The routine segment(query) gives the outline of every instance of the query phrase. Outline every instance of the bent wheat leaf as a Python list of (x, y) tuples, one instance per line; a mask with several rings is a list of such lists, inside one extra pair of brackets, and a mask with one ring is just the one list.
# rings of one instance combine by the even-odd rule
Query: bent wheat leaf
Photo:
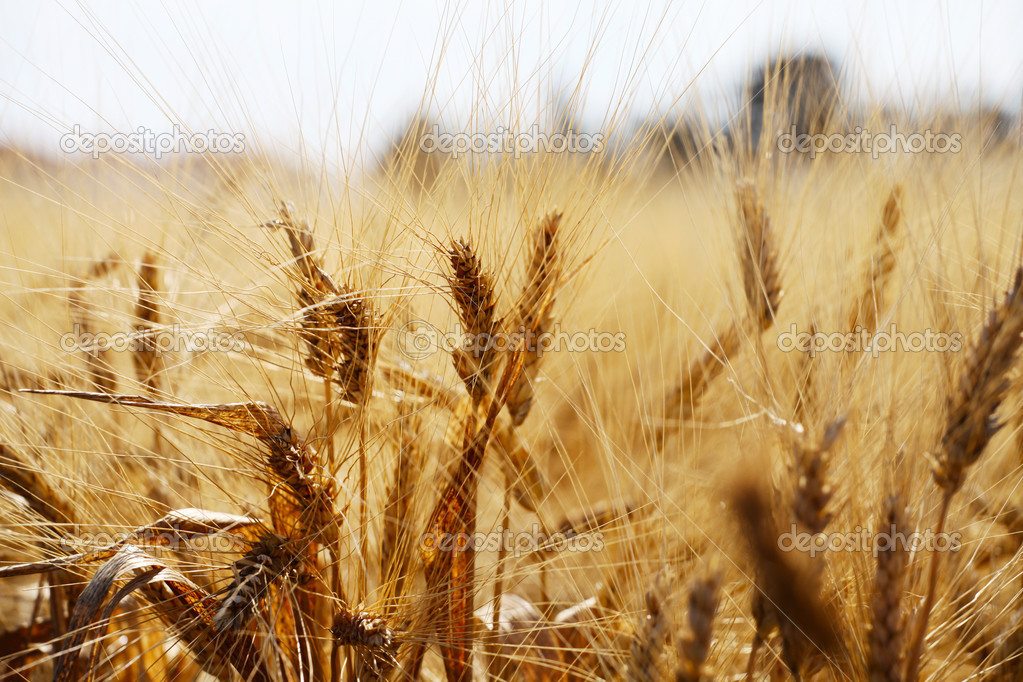
[[(133, 590), (138, 588), (143, 582), (147, 582), (165, 567), (140, 551), (125, 551), (121, 550), (99, 569), (83, 590), (76, 604), (70, 621), (68, 634), (60, 644), (54, 667), (54, 682), (67, 682), (72, 679), (74, 672), (73, 661), (89, 632), (89, 627), (97, 617), (99, 611), (112, 587), (117, 580), (126, 573), (138, 570), (144, 571), (129, 583)], [(107, 617), (116, 606), (131, 590), (122, 590), (115, 595), (106, 612)]]
[(118, 552), (117, 545), (97, 550), (66, 556), (59, 557), (38, 561), (11, 565), (0, 568), (0, 579), (27, 575), (47, 573), (108, 559)]
[(199, 419), (265, 440), (278, 437), (289, 428), (275, 408), (265, 403), (256, 401), (224, 404), (193, 404), (158, 401), (143, 396), (123, 395), (116, 395), (104, 393), (38, 389), (21, 389), (20, 392), (47, 395), (56, 395), (110, 404), (161, 411)]
[(196, 508), (183, 508), (170, 511), (158, 520), (149, 525), (135, 531), (134, 535), (140, 543), (166, 545), (173, 541), (184, 540), (231, 531), (245, 531), (262, 525), (261, 520), (250, 517)]
[[(54, 682), (69, 682), (75, 671), (74, 660), (90, 631), (90, 626), (95, 622), (106, 623), (119, 603), (132, 592), (139, 591), (145, 600), (150, 603), (166, 625), (177, 631), (204, 670), (217, 677), (227, 674), (227, 666), (233, 666), (248, 680), (266, 680), (265, 674), (259, 667), (251, 641), (233, 634), (217, 635), (213, 628), (215, 600), (186, 578), (133, 545), (124, 545), (116, 550), (113, 557), (98, 570), (83, 590), (75, 606), (69, 626), (69, 633), (60, 644), (54, 667)], [(115, 583), (130, 573), (136, 573), (108, 602), (107, 597)]]
[(46, 573), (109, 559), (130, 541), (146, 545), (168, 545), (173, 540), (185, 540), (232, 530), (244, 530), (261, 525), (261, 521), (248, 517), (193, 508), (186, 508), (169, 512), (160, 519), (133, 532), (130, 538), (95, 550), (37, 561), (11, 565), (0, 568), (0, 579), (26, 575)]
[(99, 658), (100, 648), (100, 643), (106, 631), (106, 626), (118, 605), (130, 594), (152, 580), (158, 574), (166, 568), (157, 564), (144, 570), (121, 587), (107, 603), (97, 621), (98, 631), (95, 636), (89, 661), (87, 682), (91, 682), (94, 677)]
[(323, 531), (324, 542), (329, 543), (338, 529), (338, 516), (333, 507), (332, 482), (319, 467), (315, 451), (297, 435), (274, 407), (259, 401), (222, 404), (194, 404), (158, 401), (142, 396), (56, 390), (21, 389), (22, 392), (62, 396), (128, 407), (149, 409), (194, 418), (225, 427), (237, 432), (253, 436), (268, 446), (269, 455), (265, 464), (270, 473), (285, 484), (286, 492), (275, 481), (270, 482), (272, 523), (277, 533), (286, 534), (299, 530), (311, 533)]

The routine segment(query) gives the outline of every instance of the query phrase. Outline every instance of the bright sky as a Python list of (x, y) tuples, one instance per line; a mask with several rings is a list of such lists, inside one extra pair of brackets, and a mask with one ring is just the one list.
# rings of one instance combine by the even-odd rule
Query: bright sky
[(1023, 85), (1023, 2), (871, 2), (843, 5), (832, 2), (584, 2), (514, 3), (456, 2), (223, 2), (145, 3), (0, 0), (0, 144), (57, 150), (59, 137), (76, 124), (92, 132), (132, 131), (142, 126), (161, 133), (177, 122), (190, 129), (254, 135), (262, 144), (316, 155), (333, 144), (351, 150), (390, 139), (427, 98), (432, 115), (453, 129), (486, 125), (472, 119), (473, 111), (530, 122), (536, 117), (537, 102), (582, 83), (586, 123), (598, 125), (622, 102), (637, 116), (666, 109), (694, 84), (702, 102), (713, 109), (735, 93), (749, 66), (775, 48), (826, 50), (843, 64), (851, 88), (863, 100), (886, 100), (906, 106), (943, 100), (965, 106), (979, 99), (1018, 112)]

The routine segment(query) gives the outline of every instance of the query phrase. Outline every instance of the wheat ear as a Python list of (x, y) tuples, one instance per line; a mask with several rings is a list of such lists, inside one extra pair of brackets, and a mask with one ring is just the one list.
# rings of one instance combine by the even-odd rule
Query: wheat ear
[(544, 217), (532, 235), (532, 256), (527, 268), (527, 283), (520, 297), (517, 313), (518, 321), (518, 333), (527, 334), (533, 339), (526, 353), (523, 371), (509, 395), (508, 408), (513, 424), (517, 426), (523, 423), (533, 403), (534, 391), (533, 386), (543, 353), (543, 345), (538, 338), (550, 328), (554, 288), (558, 281), (561, 261), (558, 242), (558, 229), (562, 219), (562, 213), (555, 211)]
[(467, 240), (455, 240), (450, 248), (448, 256), (453, 274), (448, 279), (453, 300), (466, 336), (466, 343), (454, 352), (455, 367), (475, 405), (479, 407), (489, 394), (491, 380), (497, 355), (495, 339), (498, 323), (495, 312), (496, 299), (492, 275), (484, 271), (474, 249)]
[(690, 590), (688, 614), (688, 630), (679, 645), (679, 666), (676, 673), (675, 682), (699, 682), (703, 677), (703, 671), (712, 643), (714, 621), (718, 606), (721, 575), (715, 572), (694, 582)]
[(906, 530), (903, 510), (899, 497), (891, 497), (886, 502), (881, 532), (889, 536), (889, 548), (878, 552), (876, 576), (871, 597), (871, 626), (869, 638), (869, 651), (868, 672), (871, 682), (901, 682), (903, 670), (903, 623), (902, 600), (909, 552), (905, 542), (899, 542)]
[[(1001, 303), (995, 306), (971, 351), (957, 388), (950, 396), (945, 428), (940, 443), (938, 455), (932, 458), (932, 474), (943, 494), (935, 533), (939, 536), (943, 534), (953, 495), (962, 487), (968, 469), (979, 460), (991, 438), (1002, 427), (995, 414), (1009, 388), (1008, 372), (1014, 363), (1023, 330), (1023, 268), (1017, 268), (1012, 286)], [(940, 554), (932, 557), (929, 569), (926, 597), (918, 616), (908, 650), (905, 681), (916, 682), (928, 621), (936, 596)]]
[(653, 586), (645, 595), (645, 609), (642, 614), (630, 648), (630, 657), (625, 676), (629, 682), (654, 682), (660, 679), (660, 661), (663, 655), (663, 647), (671, 627), (669, 615), (666, 611), (667, 606), (663, 579), (660, 575)]
[(894, 245), (902, 219), (901, 201), (902, 191), (900, 186), (895, 186), (891, 190), (883, 208), (880, 224), (875, 237), (877, 257), (871, 261), (870, 271), (867, 275), (863, 293), (853, 306), (847, 328), (855, 332), (859, 326), (871, 331), (876, 330), (879, 312), (882, 306), (884, 289), (896, 265)]

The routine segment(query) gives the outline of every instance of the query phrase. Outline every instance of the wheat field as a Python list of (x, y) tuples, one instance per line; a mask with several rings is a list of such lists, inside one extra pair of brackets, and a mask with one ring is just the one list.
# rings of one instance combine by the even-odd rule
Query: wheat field
[[(1023, 495), (1023, 386), (1021, 382), (1023, 186), (1019, 141), (967, 107), (918, 112), (850, 108), (774, 63), (760, 87), (762, 122), (715, 132), (706, 120), (674, 137), (668, 117), (627, 110), (605, 118), (603, 152), (500, 155), (425, 153), (418, 142), (433, 125), (426, 107), (364, 173), (341, 177), (310, 159), (295, 165), (258, 146), (237, 155), (189, 154), (154, 160), (119, 154), (56, 160), (13, 146), (0, 159), (0, 680), (222, 680), (1013, 680), (1023, 678)], [(874, 130), (944, 131), (962, 140), (957, 153), (784, 154), (774, 140), (795, 121), (809, 132), (843, 134), (857, 125)], [(558, 128), (572, 125), (574, 92), (550, 105)], [(475, 115), (485, 130), (504, 120), (482, 100)]]

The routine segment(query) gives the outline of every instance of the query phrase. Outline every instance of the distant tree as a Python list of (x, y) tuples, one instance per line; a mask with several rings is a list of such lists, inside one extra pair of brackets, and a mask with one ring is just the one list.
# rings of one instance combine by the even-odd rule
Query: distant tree
[(806, 53), (793, 55), (780, 55), (770, 58), (754, 72), (753, 76), (743, 88), (741, 102), (742, 106), (735, 132), (732, 137), (746, 140), (755, 151), (764, 140), (785, 132), (794, 131), (796, 135), (822, 133), (830, 126), (845, 124), (834, 119), (841, 111), (838, 69), (829, 57), (819, 54)]

